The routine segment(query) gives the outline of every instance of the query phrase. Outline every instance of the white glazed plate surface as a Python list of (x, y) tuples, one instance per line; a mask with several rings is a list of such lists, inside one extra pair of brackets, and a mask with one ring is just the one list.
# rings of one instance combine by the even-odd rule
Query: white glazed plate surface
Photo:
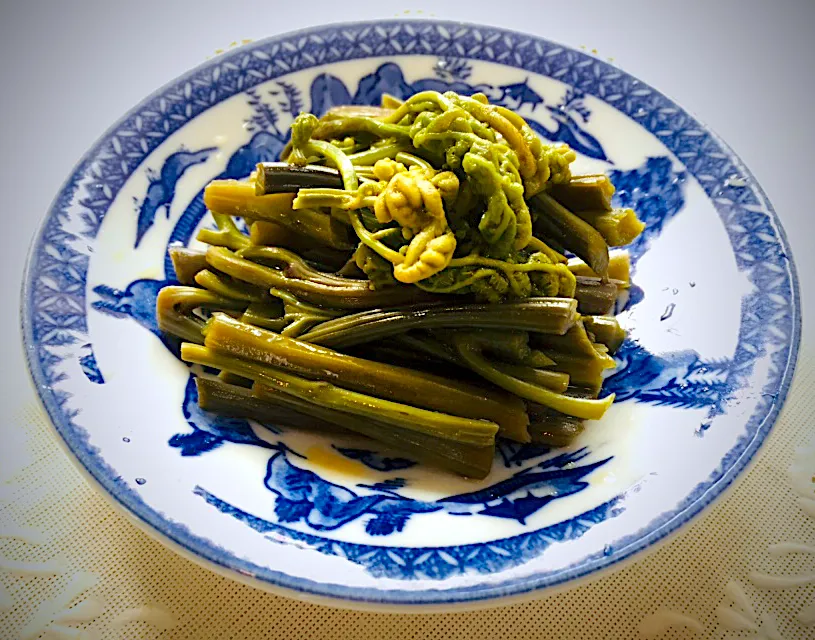
[[(55, 200), (32, 247), (23, 293), (22, 316), (29, 366), (41, 400), (70, 452), (107, 494), (149, 529), (209, 566), (274, 591), (349, 606), (472, 606), (570, 583), (631, 557), (690, 521), (741, 473), (767, 436), (788, 389), (798, 347), (800, 310), (795, 271), (782, 229), (759, 185), (725, 143), (666, 97), (603, 61), (539, 38), (486, 27), (427, 21), (325, 26), (258, 42), (217, 57), (162, 89), (129, 112), (83, 158)], [(606, 387), (618, 400), (601, 421), (592, 422), (573, 445), (561, 451), (501, 442), (491, 475), (479, 483), (436, 472), (366, 441), (337, 440), (205, 414), (198, 409), (189, 369), (173, 355), (174, 344), (157, 332), (154, 308), (157, 291), (174, 276), (166, 254), (171, 243), (195, 245), (195, 230), (211, 223), (201, 203), (201, 188), (214, 177), (245, 177), (258, 161), (277, 160), (294, 115), (345, 103), (378, 104), (383, 91), (401, 98), (423, 89), (485, 92), (492, 101), (517, 110), (546, 138), (567, 142), (579, 153), (574, 173), (606, 171), (617, 187), (616, 204), (635, 208), (648, 227), (633, 247), (633, 298), (619, 319), (630, 332)]]

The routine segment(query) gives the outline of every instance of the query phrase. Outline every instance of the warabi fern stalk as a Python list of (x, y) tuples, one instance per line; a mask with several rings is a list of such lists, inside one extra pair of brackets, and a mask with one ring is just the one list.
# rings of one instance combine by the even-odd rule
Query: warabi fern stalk
[(182, 359), (188, 362), (225, 370), (278, 389), (284, 393), (326, 408), (346, 411), (367, 419), (390, 423), (440, 439), (478, 446), (491, 446), (498, 429), (496, 424), (485, 420), (465, 418), (423, 409), (345, 389), (324, 381), (312, 381), (284, 370), (225, 355), (200, 345), (184, 342), (181, 349)]
[(590, 175), (574, 176), (571, 180), (552, 185), (550, 191), (551, 196), (564, 207), (578, 214), (584, 211), (612, 211), (611, 199), (616, 190), (608, 177), (602, 174)]
[(345, 411), (327, 408), (282, 392), (277, 387), (256, 383), (252, 387), (253, 395), (263, 401), (271, 404), (298, 409), (304, 414), (319, 419), (325, 424), (332, 424), (382, 443), (413, 458), (467, 477), (478, 479), (483, 478), (489, 473), (495, 453), (494, 443), (479, 445), (440, 439), (413, 428), (406, 428), (388, 421), (376, 418), (359, 419), (356, 415)]
[(593, 210), (576, 212), (576, 215), (596, 229), (603, 236), (609, 247), (618, 247), (627, 245), (643, 232), (645, 225), (637, 217), (633, 209), (614, 209), (610, 211), (601, 211)]
[(270, 195), (256, 195), (256, 189), (253, 183), (232, 180), (214, 180), (206, 186), (204, 194), (204, 202), (208, 209), (214, 213), (226, 216), (250, 217), (255, 220), (263, 220), (276, 223), (308, 237), (321, 244), (339, 249), (347, 250), (353, 247), (345, 226), (337, 223), (329, 214), (318, 211), (301, 209), (296, 212), (292, 209), (293, 195), (288, 193), (281, 193)]
[[(208, 411), (297, 428), (314, 427), (338, 440), (348, 433), (364, 435), (415, 458), (472, 478), (488, 475), (497, 437), (556, 446), (567, 445), (609, 408), (614, 395), (598, 399), (603, 380), (614, 365), (613, 355), (625, 339), (625, 331), (611, 314), (632, 282), (629, 254), (608, 249), (632, 243), (644, 226), (632, 210), (613, 208), (614, 185), (604, 174), (572, 175), (576, 154), (567, 145), (541, 140), (524, 117), (477, 94), (468, 96), (426, 90), (402, 100), (383, 94), (381, 106), (334, 106), (321, 118), (301, 112), (298, 101), (285, 103), (293, 118), (291, 139), (278, 162), (264, 162), (243, 180), (212, 180), (203, 197), (217, 228), (205, 226), (196, 235), (206, 251), (175, 247), (170, 252), (179, 285), (164, 287), (157, 300), (159, 328), (183, 340), (182, 360), (220, 370), (218, 377), (198, 379), (199, 404)], [(243, 218), (250, 233), (241, 232), (237, 218)]]
[(328, 307), (351, 309), (385, 307), (427, 300), (428, 296), (417, 290), (405, 287), (375, 290), (364, 280), (327, 276), (314, 269), (289, 252), (282, 250), (258, 254), (263, 248), (253, 247), (253, 255), (263, 255), (269, 260), (275, 260), (277, 264), (273, 267), (249, 259), (221, 247), (210, 247), (207, 253), (207, 261), (212, 267), (237, 279), (260, 287), (281, 289), (293, 292), (307, 302)]
[(340, 348), (353, 346), (418, 329), (454, 328), (462, 326), (497, 329), (531, 331), (559, 334), (565, 333), (577, 319), (576, 301), (572, 299), (550, 298), (531, 298), (524, 301), (494, 305), (487, 304), (435, 305), (423, 305), (382, 310), (375, 310), (343, 316), (320, 324), (301, 337), (311, 343)]
[(159, 329), (167, 333), (187, 341), (202, 344), (204, 340), (202, 332), (205, 322), (196, 311), (203, 310), (211, 311), (216, 310), (231, 312), (240, 312), (248, 306), (246, 301), (223, 296), (201, 288), (182, 286), (166, 286), (161, 289), (157, 298), (157, 319)]
[(526, 431), (527, 420), (523, 405), (518, 399), (501, 392), (487, 391), (465, 383), (414, 371), (401, 367), (367, 361), (252, 326), (221, 314), (216, 314), (204, 329), (206, 346), (218, 352), (272, 366), (283, 367), (307, 378), (334, 382), (339, 386), (423, 408), (471, 418), (484, 418), (498, 423), (505, 435), (523, 441), (528, 439)]
[(205, 252), (195, 250), (182, 247), (170, 247), (169, 252), (176, 278), (180, 284), (187, 285), (195, 285), (195, 275), (208, 267)]
[[(625, 250), (616, 250), (609, 253), (609, 260), (607, 273), (609, 280), (613, 280), (620, 288), (628, 288), (630, 284), (630, 278), (631, 266), (629, 253)], [(570, 271), (577, 277), (581, 276), (592, 278), (600, 278), (585, 262), (577, 258), (569, 259), (567, 264)]]
[(537, 383), (535, 376), (527, 376), (523, 379), (515, 376), (509, 371), (489, 361), (484, 355), (484, 337), (474, 332), (466, 332), (462, 331), (451, 334), (451, 340), (462, 359), (477, 373), (497, 386), (518, 396), (538, 403), (565, 414), (584, 419), (600, 419), (614, 400), (613, 393), (601, 400), (575, 397), (554, 391)]
[(223, 380), (206, 377), (197, 377), (196, 384), (199, 405), (203, 410), (231, 417), (251, 419), (261, 423), (270, 425), (285, 424), (290, 427), (327, 433), (339, 434), (349, 433), (334, 421), (323, 420), (304, 411), (298, 410), (302, 407), (292, 404), (288, 405), (278, 402), (270, 402), (253, 393), (251, 381), (249, 387), (229, 383)]

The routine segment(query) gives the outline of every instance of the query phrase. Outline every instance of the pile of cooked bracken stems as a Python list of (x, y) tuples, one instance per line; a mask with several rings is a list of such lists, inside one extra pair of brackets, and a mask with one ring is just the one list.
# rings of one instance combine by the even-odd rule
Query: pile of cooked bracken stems
[[(182, 340), (181, 359), (221, 372), (196, 378), (200, 407), (206, 411), (278, 425), (364, 435), (398, 451), (468, 477), (482, 478), (490, 472), (497, 438), (559, 446), (567, 445), (584, 429), (584, 421), (600, 419), (615, 398), (600, 396), (602, 381), (625, 334), (611, 313), (629, 285), (629, 254), (608, 249), (630, 243), (644, 228), (633, 211), (610, 206), (614, 188), (605, 175), (570, 175), (575, 154), (567, 145), (544, 143), (519, 115), (484, 98), (428, 91), (401, 101), (385, 95), (381, 107), (336, 106), (321, 118), (302, 113), (293, 122), (291, 140), (280, 163), (262, 163), (245, 181), (215, 180), (205, 188), (204, 200), (217, 226), (198, 232), (206, 251), (173, 247), (171, 254), (179, 284), (162, 288), (156, 304), (160, 328)], [(248, 235), (235, 222), (241, 217), (248, 227)]]

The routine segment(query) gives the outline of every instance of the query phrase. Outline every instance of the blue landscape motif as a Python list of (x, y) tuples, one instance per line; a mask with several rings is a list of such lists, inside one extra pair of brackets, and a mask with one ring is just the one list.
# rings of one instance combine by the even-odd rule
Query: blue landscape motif
[(347, 458), (358, 461), (373, 470), (385, 472), (410, 468), (416, 465), (416, 462), (405, 458), (384, 456), (377, 452), (366, 449), (344, 447), (333, 445), (334, 449)]
[[(365, 531), (371, 536), (384, 536), (403, 530), (412, 515), (440, 511), (459, 516), (480, 515), (513, 520), (523, 524), (531, 516), (550, 502), (582, 491), (587, 485), (583, 478), (608, 462), (610, 458), (587, 464), (577, 464), (590, 454), (584, 449), (549, 457), (491, 486), (472, 492), (448, 496), (433, 502), (427, 502), (404, 497), (397, 492), (404, 485), (400, 482), (382, 485), (364, 493), (326, 481), (315, 473), (294, 465), (285, 451), (273, 455), (268, 462), (265, 485), (276, 496), (275, 513), (280, 523), (302, 522), (315, 531), (333, 530), (360, 518), (366, 517)], [(366, 490), (374, 487), (362, 485)]]
[(193, 493), (220, 512), (230, 516), (266, 537), (271, 542), (309, 548), (322, 554), (338, 557), (361, 566), (373, 576), (401, 580), (444, 580), (452, 576), (470, 573), (490, 574), (520, 565), (538, 556), (554, 544), (579, 538), (595, 525), (616, 517), (623, 511), (619, 498), (613, 498), (574, 518), (512, 537), (493, 541), (442, 547), (380, 545), (376, 537), (364, 542), (339, 542), (329, 537), (299, 530), (249, 513), (218, 497), (200, 486), (196, 486)]
[(99, 368), (92, 348), (92, 344), (86, 342), (80, 349), (79, 361), (82, 372), (87, 377), (89, 381), (95, 384), (104, 384), (105, 380)]
[(492, 103), (517, 110), (528, 104), (533, 110), (543, 105), (557, 124), (554, 130), (547, 129), (533, 118), (528, 118), (529, 125), (539, 134), (548, 140), (566, 143), (581, 154), (594, 159), (608, 160), (600, 142), (580, 125), (588, 122), (591, 114), (584, 104), (582, 91), (571, 88), (566, 90), (560, 102), (554, 105), (545, 105), (544, 99), (530, 87), (527, 81), (500, 86), (481, 84), (474, 85), (467, 82), (472, 71), (468, 61), (455, 58), (442, 58), (436, 66), (437, 77), (421, 79), (411, 83), (407, 82), (399, 65), (390, 62), (382, 64), (376, 71), (360, 80), (356, 93), (352, 96), (343, 81), (331, 74), (321, 74), (312, 82), (310, 94), (311, 100), (311, 112), (321, 116), (331, 107), (350, 104), (361, 105), (378, 105), (385, 93), (402, 100), (420, 91), (454, 91), (465, 96), (483, 92)]
[[(184, 456), (198, 456), (227, 443), (256, 446), (277, 451), (269, 459), (264, 485), (276, 496), (275, 509), (280, 522), (301, 522), (315, 530), (335, 529), (363, 517), (368, 535), (382, 536), (401, 530), (413, 515), (443, 510), (451, 515), (496, 517), (523, 522), (551, 501), (582, 491), (587, 486), (583, 478), (608, 460), (577, 465), (589, 454), (586, 450), (554, 456), (547, 447), (501, 443), (498, 454), (507, 469), (541, 459), (507, 479), (479, 491), (427, 503), (400, 496), (400, 482), (393, 479), (353, 490), (330, 483), (290, 460), (299, 456), (280, 443), (274, 445), (258, 437), (247, 420), (213, 416), (199, 409), (192, 373), (186, 383), (182, 411), (191, 431), (174, 435), (168, 442)], [(320, 114), (337, 104), (378, 104), (383, 92), (402, 98), (422, 90), (452, 90), (462, 93), (485, 92), (493, 102), (515, 108), (526, 105), (533, 109), (546, 108), (559, 126), (551, 131), (529, 118), (531, 125), (546, 139), (567, 142), (584, 155), (606, 161), (602, 145), (580, 126), (592, 117), (578, 92), (569, 88), (558, 105), (548, 105), (526, 82), (498, 87), (468, 84), (470, 70), (466, 61), (442, 58), (435, 77), (407, 83), (398, 65), (386, 63), (361, 80), (353, 96), (338, 78), (324, 73), (313, 80), (309, 94), (311, 111)], [(604, 393), (616, 392), (618, 402), (631, 400), (687, 408), (717, 407), (729, 393), (729, 386), (720, 380), (727, 371), (728, 361), (704, 363), (694, 351), (654, 355), (633, 340), (627, 340), (617, 354), (618, 367), (604, 385)], [(615, 204), (635, 207), (648, 227), (631, 249), (633, 266), (684, 204), (684, 172), (675, 170), (669, 157), (653, 157), (636, 170), (610, 170), (610, 176), (617, 188)], [(280, 124), (281, 115), (292, 117), (304, 107), (302, 95), (296, 86), (280, 81), (272, 88), (247, 91), (247, 102), (253, 113), (245, 125), (252, 138), (231, 156), (219, 178), (242, 178), (260, 162), (278, 159), (289, 134)], [(158, 337), (171, 352), (178, 354), (178, 341), (159, 332), (155, 316), (156, 295), (163, 286), (172, 283), (172, 265), (167, 257), (164, 280), (140, 279), (120, 290), (102, 284), (92, 289), (98, 298), (90, 304), (96, 311), (116, 317), (131, 318)], [(139, 210), (135, 247), (150, 229), (160, 207), (170, 208), (178, 180), (188, 167), (206, 160), (213, 148), (194, 151), (182, 150), (168, 157), (158, 176), (151, 176), (147, 194)], [(411, 467), (415, 461), (382, 455), (375, 451), (338, 447), (339, 453), (382, 473)], [(206, 213), (200, 192), (178, 220), (167, 244), (187, 244)], [(86, 352), (83, 369), (93, 382), (104, 383), (101, 372), (95, 377)], [(633, 305), (643, 296), (641, 291), (628, 302)]]
[(154, 223), (158, 212), (162, 207), (169, 218), (169, 208), (175, 194), (176, 185), (187, 170), (191, 167), (205, 162), (212, 152), (216, 151), (215, 146), (194, 152), (189, 152), (183, 148), (167, 157), (158, 175), (148, 169), (147, 173), (149, 184), (144, 198), (139, 206), (139, 210), (134, 248), (138, 247), (145, 233)]
[[(227, 417), (206, 412), (199, 407), (197, 391), (193, 375), (187, 381), (182, 408), (183, 416), (189, 425), (194, 425), (192, 433), (183, 433), (172, 436), (169, 441), (170, 446), (178, 448), (182, 456), (197, 456), (221, 446), (225, 441), (237, 444), (248, 444), (272, 449), (276, 447), (257, 436), (249, 422), (243, 419)], [(265, 427), (273, 433), (280, 433), (278, 428), (271, 425)]]

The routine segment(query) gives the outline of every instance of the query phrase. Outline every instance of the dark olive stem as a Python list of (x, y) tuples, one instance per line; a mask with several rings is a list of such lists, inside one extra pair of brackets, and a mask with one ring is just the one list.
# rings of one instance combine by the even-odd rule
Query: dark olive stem
[(331, 382), (339, 386), (377, 397), (445, 413), (477, 419), (486, 419), (498, 423), (505, 435), (525, 440), (526, 416), (523, 403), (518, 399), (496, 390), (490, 391), (464, 383), (402, 367), (361, 359), (248, 325), (224, 315), (216, 314), (206, 326), (205, 345), (218, 352), (289, 370), (307, 378)]
[(551, 196), (566, 208), (576, 213), (584, 211), (612, 211), (611, 199), (615, 191), (614, 187), (607, 176), (602, 174), (572, 176), (570, 182), (561, 184), (552, 184), (550, 190)]
[(187, 341), (203, 344), (202, 330), (205, 322), (192, 312), (197, 309), (211, 309), (241, 311), (247, 306), (247, 302), (222, 296), (207, 290), (195, 287), (183, 286), (165, 286), (159, 292), (156, 303), (156, 316), (159, 329)]
[(206, 252), (182, 247), (170, 247), (169, 253), (178, 282), (183, 285), (195, 285), (195, 276), (198, 272), (208, 268), (208, 264), (206, 258)]
[(456, 332), (452, 334), (453, 343), (459, 354), (475, 372), (496, 385), (518, 396), (575, 417), (587, 419), (600, 419), (614, 400), (614, 393), (601, 400), (573, 397), (521, 380), (500, 370), (482, 355), (483, 348), (476, 333)]
[[(249, 419), (272, 426), (282, 426), (333, 433), (349, 433), (337, 424), (300, 411), (292, 407), (262, 399), (255, 395), (250, 387), (228, 383), (217, 379), (199, 377), (195, 379), (198, 395), (198, 403), (201, 409), (224, 416)], [(229, 374), (230, 378), (235, 374)]]
[(341, 388), (323, 381), (312, 381), (282, 370), (237, 358), (231, 357), (196, 344), (184, 343), (181, 349), (181, 356), (184, 361), (225, 370), (278, 389), (287, 394), (327, 408), (353, 413), (361, 418), (385, 421), (441, 439), (485, 447), (492, 445), (498, 428), (496, 424), (485, 420), (478, 420), (430, 411)]
[(274, 387), (256, 383), (253, 388), (254, 395), (262, 401), (292, 409), (320, 420), (322, 424), (334, 424), (347, 430), (377, 440), (403, 455), (420, 460), (467, 477), (479, 479), (484, 477), (489, 473), (494, 456), (494, 445), (476, 446), (441, 439), (374, 419), (361, 420), (355, 415), (341, 411), (323, 407), (287, 394)]
[(269, 299), (268, 292), (261, 288), (253, 286), (215, 272), (208, 269), (204, 269), (196, 274), (194, 280), (199, 286), (209, 290), (216, 294), (229, 298), (249, 302), (260, 302)]
[(596, 229), (574, 214), (546, 193), (541, 193), (530, 200), (530, 205), (536, 214), (535, 221), (536, 234), (547, 242), (551, 239), (555, 245), (567, 249), (586, 262), (594, 272), (604, 278), (607, 274), (609, 257), (606, 241)]
[(538, 349), (559, 351), (583, 356), (589, 358), (601, 358), (610, 359), (598, 352), (589, 336), (583, 318), (572, 326), (565, 334), (561, 335), (533, 334), (530, 340), (533, 346)]
[(302, 336), (302, 340), (336, 348), (346, 347), (406, 332), (413, 329), (447, 328), (462, 326), (470, 328), (487, 328), (556, 333), (565, 333), (576, 320), (577, 301), (567, 298), (530, 298), (519, 302), (508, 302), (500, 305), (484, 304), (470, 304), (435, 306), (421, 306), (387, 310), (378, 309), (367, 312), (345, 316), (322, 324)]
[(255, 192), (258, 196), (277, 193), (295, 193), (301, 188), (315, 188), (319, 187), (342, 188), (343, 182), (339, 172), (333, 168), (316, 165), (300, 166), (282, 162), (267, 162), (258, 164), (255, 180)]
[(639, 220), (633, 209), (628, 208), (624, 209), (615, 209), (609, 212), (596, 210), (579, 212), (575, 214), (596, 229), (602, 235), (609, 247), (619, 247), (627, 245), (637, 238), (645, 228), (645, 224)]
[(603, 281), (602, 279), (583, 276), (576, 276), (575, 298), (577, 302), (577, 308), (580, 313), (586, 315), (607, 315), (613, 310), (618, 294), (618, 287), (615, 281)]
[(338, 249), (349, 250), (354, 247), (346, 226), (329, 215), (309, 209), (291, 209), (295, 194), (282, 193), (259, 196), (255, 194), (255, 184), (230, 180), (214, 180), (207, 185), (204, 192), (204, 204), (214, 213), (230, 216), (236, 216), (276, 223), (302, 235), (306, 236), (321, 244)]
[(567, 415), (538, 404), (530, 402), (528, 403), (530, 415), (530, 436), (533, 443), (557, 447), (569, 446), (574, 440), (585, 428), (584, 420)]
[(605, 345), (608, 349), (609, 353), (613, 355), (622, 344), (626, 336), (626, 332), (620, 325), (616, 318), (609, 316), (596, 315), (583, 317), (583, 322), (587, 331), (594, 335), (595, 341)]
[[(367, 280), (350, 279), (319, 272), (300, 262), (288, 262), (282, 271), (244, 258), (222, 247), (209, 247), (207, 254), (207, 260), (212, 267), (237, 279), (261, 287), (288, 290), (310, 303), (334, 308), (359, 309), (396, 306), (417, 301), (429, 297), (414, 287), (396, 286), (375, 291)], [(252, 248), (256, 252), (262, 248)]]
[[(630, 273), (631, 269), (630, 256), (627, 250), (616, 250), (609, 253), (608, 278), (614, 281), (618, 286), (624, 288), (630, 286)], [(599, 277), (586, 263), (576, 257), (568, 261), (568, 269), (576, 276), (595, 278)]]

